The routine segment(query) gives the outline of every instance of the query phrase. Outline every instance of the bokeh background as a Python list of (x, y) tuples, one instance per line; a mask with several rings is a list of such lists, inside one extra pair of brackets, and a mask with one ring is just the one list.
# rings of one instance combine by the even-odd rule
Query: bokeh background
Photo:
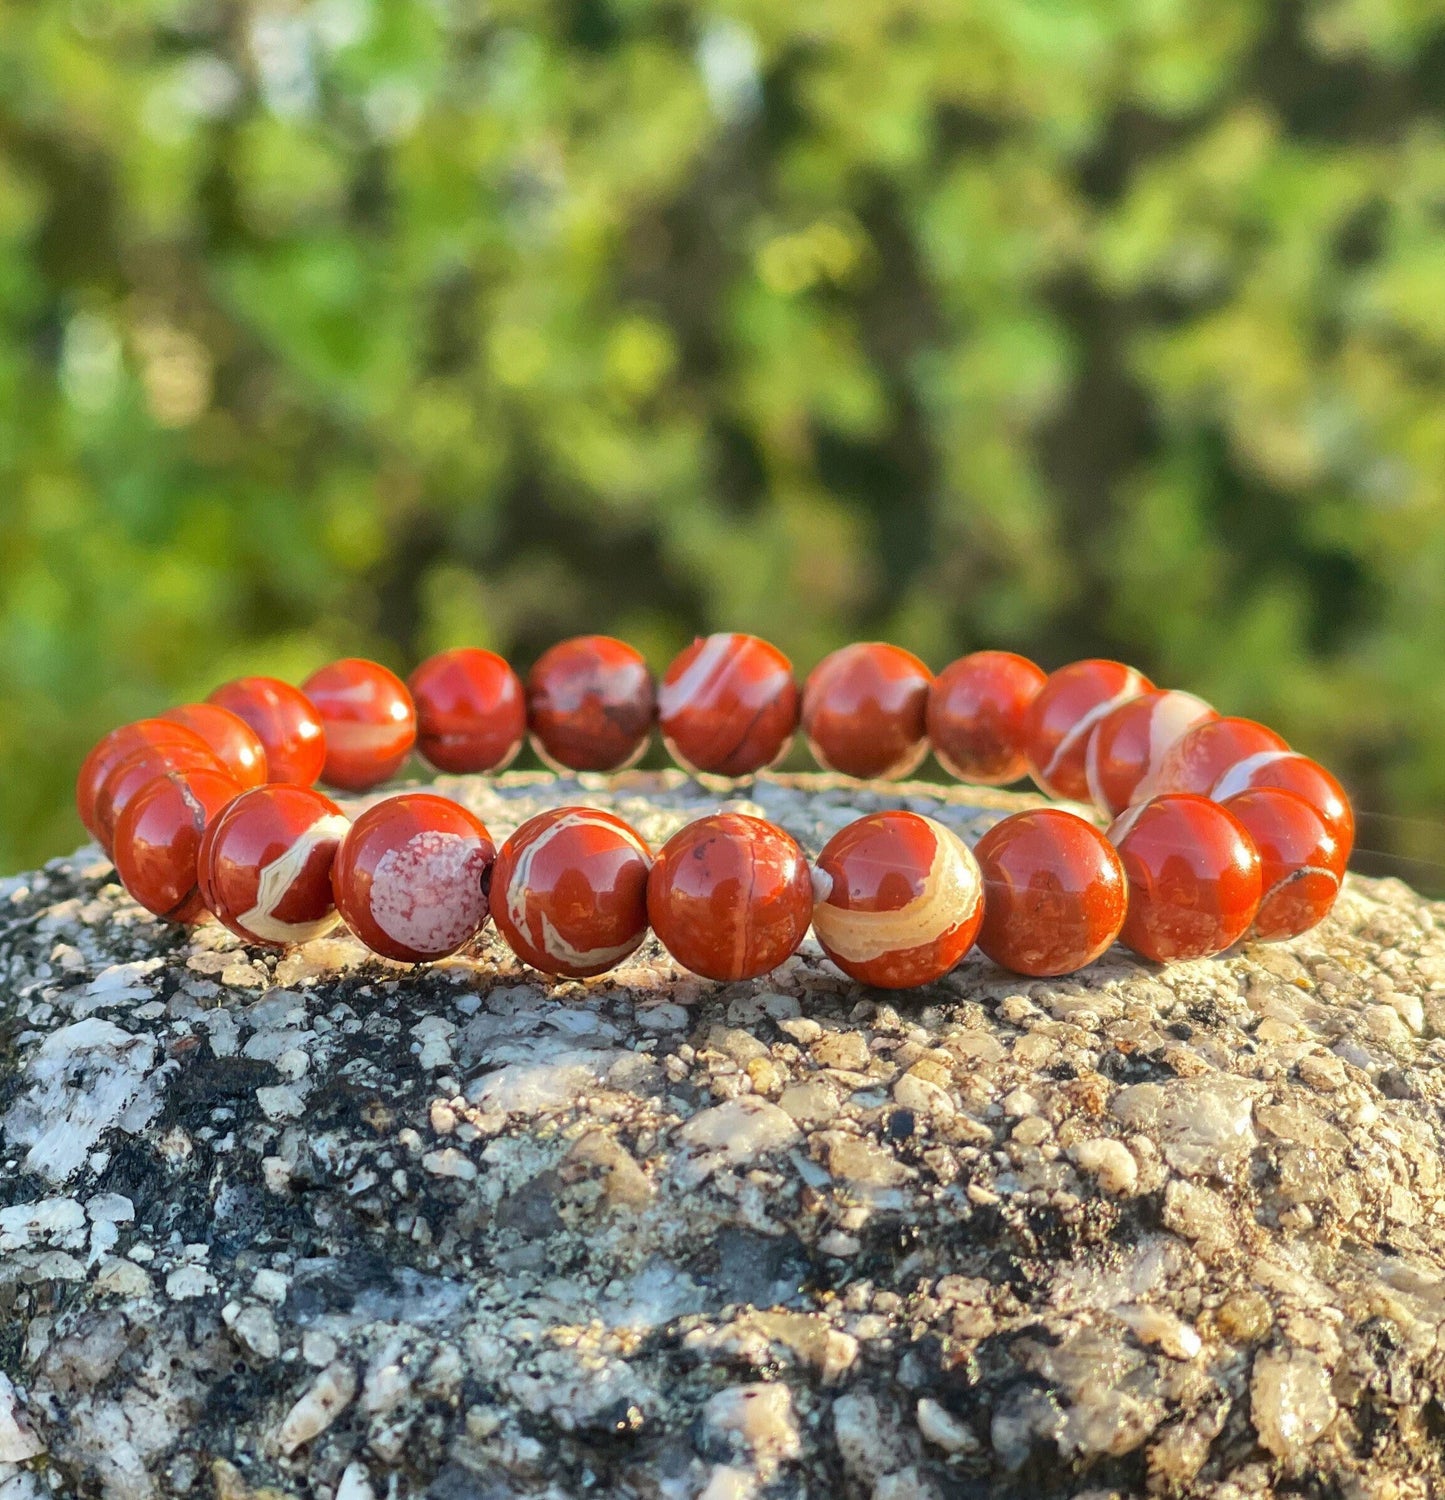
[(698, 630), (744, 628), (777, 640), (802, 670), (850, 638), (894, 639), (939, 667), (964, 650), (1006, 645), (1048, 664), (1105, 653), (1271, 724), (1341, 771), (1366, 809), (1361, 863), (1445, 887), (1445, 7), (1432, 0), (530, 0), (9, 0), (0, 10), (0, 869), (18, 869), (78, 843), (69, 780), (96, 734), (246, 670), (298, 678), (332, 654), (370, 653), (403, 670), (433, 648), (475, 642), (525, 665), (561, 635), (603, 629), (639, 643), (659, 667)]

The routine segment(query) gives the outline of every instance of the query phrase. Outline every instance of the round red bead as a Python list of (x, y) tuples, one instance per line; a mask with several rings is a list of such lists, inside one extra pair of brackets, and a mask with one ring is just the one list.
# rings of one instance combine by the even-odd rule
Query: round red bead
[(1033, 700), (1025, 718), (1024, 741), (1031, 776), (1050, 795), (1084, 801), (1089, 796), (1085, 761), (1089, 737), (1095, 726), (1114, 709), (1152, 688), (1150, 681), (1134, 669), (1116, 661), (1095, 659), (1073, 663), (1052, 673)]
[(298, 688), (278, 679), (266, 677), (246, 677), (224, 683), (209, 695), (206, 701), (231, 711), (248, 724), (262, 741), (267, 759), (268, 782), (312, 786), (320, 776), (326, 759), (325, 735), (321, 720), (314, 706)]
[(1289, 750), (1286, 742), (1274, 731), (1254, 721), (1236, 717), (1212, 719), (1196, 726), (1178, 739), (1164, 755), (1153, 783), (1155, 792), (1182, 792), (1208, 795), (1226, 772), (1243, 761), (1261, 754)]
[(116, 826), (130, 801), (154, 781), (169, 772), (183, 772), (225, 769), (205, 744), (173, 743), (158, 745), (135, 751), (114, 766), (106, 778), (96, 798), (95, 809), (99, 841), (108, 856), (113, 853)]
[(682, 966), (706, 978), (739, 981), (767, 973), (792, 954), (806, 935), (814, 897), (808, 863), (803, 851), (786, 832), (762, 820), (735, 813), (719, 813), (692, 822), (667, 841), (657, 856), (648, 882), (647, 907), (653, 930), (666, 949)]
[(868, 984), (888, 988), (910, 987), (930, 982), (949, 972), (962, 958), (977, 936), (984, 914), (981, 873), (972, 853), (954, 833), (935, 821), (907, 811), (886, 811), (861, 818), (835, 834), (817, 859), (818, 901), (813, 914), (814, 932), (828, 957), (851, 977)]
[(505, 768), (516, 756), (526, 732), (526, 707), (520, 679), (502, 657), (479, 648), (460, 648), (433, 655), (416, 668), (406, 682), (417, 711), (417, 749), (429, 764), (441, 771), (456, 774), (496, 772)]
[(1355, 820), (1351, 804), (1339, 781), (1324, 767), (1302, 754), (1284, 750), (1266, 750), (1247, 757), (1229, 768), (1210, 790), (1211, 799), (1223, 802), (1243, 791), (1259, 787), (1275, 787), (1290, 791), (1301, 797), (1319, 813), (1346, 860), (1354, 846)]
[(1121, 858), (1100, 830), (1064, 809), (1032, 809), (1005, 818), (983, 835), (974, 850), (984, 885), (984, 917), (977, 941), (982, 952), (1005, 969), (1032, 976), (1058, 976), (1078, 971), (1102, 955), (1118, 937), (1127, 912), (1127, 884)]
[(197, 856), (204, 829), (242, 790), (228, 769), (165, 772), (140, 791), (127, 805), (116, 824), (114, 863), (123, 886), (140, 905), (165, 920), (180, 923), (195, 923), (207, 915), (198, 887)]
[(417, 727), (416, 709), (404, 682), (379, 663), (357, 658), (344, 658), (322, 667), (303, 682), (301, 691), (314, 706), (325, 730), (326, 755), (321, 779), (330, 786), (350, 792), (363, 792), (388, 780), (405, 763), (415, 743)]
[(197, 872), (203, 902), (225, 926), (247, 941), (274, 946), (303, 943), (332, 931), (337, 924), (331, 881), (332, 863), (350, 824), (335, 803), (314, 788), (275, 783), (242, 793), (206, 827), (197, 856)]
[(1242, 823), (1218, 804), (1196, 794), (1165, 794), (1135, 805), (1112, 823), (1107, 835), (1120, 854), (1129, 884), (1129, 910), (1120, 936), (1126, 944), (1145, 957), (1158, 962), (1206, 957), (1224, 951), (1245, 934), (1254, 918), (1262, 895), (1260, 857)]
[(910, 652), (886, 643), (857, 643), (832, 652), (815, 667), (804, 685), (801, 702), (801, 724), (815, 759), (826, 769), (861, 779), (897, 779), (916, 769), (927, 753), (926, 713), (931, 674), (925, 664)]
[(359, 815), (342, 842), (331, 871), (331, 886), (337, 908), (350, 930), (375, 953), (403, 962), (425, 962), (451, 954), (473, 939), (486, 922), (489, 908), (487, 885), (496, 849), (484, 824), (455, 801), (428, 793), (405, 793), (378, 802)]
[(1046, 680), (1045, 672), (1028, 659), (1009, 652), (982, 651), (959, 658), (943, 670), (930, 685), (925, 728), (939, 762), (949, 774), (963, 781), (1001, 786), (1024, 777), (1029, 767), (1023, 750), (1025, 721), (1030, 706)]
[(151, 718), (118, 727), (105, 735), (90, 751), (77, 774), (76, 785), (76, 808), (83, 824), (92, 837), (99, 839), (101, 830), (97, 810), (97, 799), (107, 778), (117, 765), (137, 751), (169, 745), (186, 745), (194, 749), (206, 749), (206, 742), (192, 730), (175, 722), (159, 718)]
[(562, 641), (542, 654), (528, 674), (526, 692), (528, 723), (534, 748), (544, 761), (558, 770), (607, 772), (624, 769), (638, 762), (648, 747), (657, 713), (654, 679), (643, 657), (634, 648), (606, 635), (588, 635)]
[(1201, 699), (1184, 692), (1156, 689), (1144, 693), (1116, 708), (1099, 721), (1088, 739), (1085, 761), (1086, 776), (1091, 798), (1100, 809), (1114, 816), (1136, 800), (1147, 800), (1153, 793), (1153, 783), (1164, 758), (1174, 743), (1198, 723), (1219, 718), (1215, 710)]
[(580, 978), (601, 974), (619, 963), (641, 945), (648, 930), (647, 887), (653, 858), (644, 840), (622, 820), (602, 810), (563, 806), (530, 818), (501, 846), (493, 873), (490, 895), (495, 926), (521, 960), (542, 972)]
[(1262, 897), (1250, 931), (1251, 936), (1265, 941), (1288, 939), (1313, 928), (1329, 914), (1341, 887), (1347, 856), (1317, 811), (1293, 791), (1267, 786), (1241, 792), (1222, 801), (1220, 805), (1240, 820), (1259, 852), (1262, 872)]
[(199, 735), (242, 789), (263, 785), (269, 778), (264, 744), (252, 728), (235, 713), (214, 703), (189, 703), (167, 710), (161, 715), (162, 719), (184, 726)]
[(768, 643), (750, 635), (723, 633), (699, 639), (677, 656), (666, 672), (658, 691), (659, 722), (670, 753), (684, 768), (734, 777), (751, 774), (776, 762), (786, 752), (798, 723), (799, 695), (789, 659)]

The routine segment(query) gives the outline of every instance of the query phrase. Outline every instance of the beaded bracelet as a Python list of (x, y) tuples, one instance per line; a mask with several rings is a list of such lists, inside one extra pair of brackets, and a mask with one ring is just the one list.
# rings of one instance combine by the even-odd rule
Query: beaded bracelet
[[(1338, 894), (1355, 833), (1350, 805), (1334, 776), (1259, 723), (1223, 716), (1189, 693), (1161, 690), (1121, 662), (1079, 661), (1050, 674), (1011, 652), (974, 652), (934, 676), (911, 653), (878, 642), (848, 646), (823, 659), (799, 692), (788, 658), (757, 637), (725, 633), (696, 641), (673, 662), (657, 688), (640, 654), (608, 636), (577, 637), (545, 652), (523, 684), (500, 656), (467, 647), (431, 657), (404, 683), (379, 664), (350, 658), (325, 666), (298, 688), (271, 678), (242, 678), (219, 687), (207, 700), (111, 731), (89, 754), (77, 778), (77, 809), (135, 900), (163, 919), (190, 924), (214, 916), (246, 941), (278, 947), (307, 941), (344, 924), (378, 955), (413, 964), (448, 956), (475, 938), (489, 917), (518, 957), (541, 972), (578, 979), (606, 972), (638, 948), (650, 928), (679, 964), (709, 979), (738, 980), (764, 975), (795, 951), (811, 927), (825, 954), (853, 979), (889, 989), (922, 985), (950, 971), (973, 945), (1004, 968), (1035, 977), (1071, 973), (1094, 961), (1118, 939), (1154, 962), (1213, 956), (1240, 940), (1293, 938), (1324, 919)], [(439, 771), (496, 772), (510, 763), (529, 731), (539, 756), (559, 770), (616, 771), (637, 762), (657, 723), (672, 757), (690, 771), (746, 777), (784, 756), (799, 723), (819, 764), (846, 776), (892, 780), (915, 770), (930, 748), (954, 777), (996, 786), (1028, 774), (1050, 796), (1092, 801), (1112, 821), (1106, 831), (1064, 807), (1033, 808), (1002, 819), (971, 849), (943, 824), (906, 810), (872, 813), (837, 832), (812, 863), (789, 833), (763, 820), (725, 811), (689, 823), (656, 852), (619, 817), (588, 807), (557, 808), (526, 821), (498, 850), (481, 821), (454, 800), (421, 791), (377, 801), (352, 821), (314, 783), (362, 793), (394, 776), (415, 748)]]

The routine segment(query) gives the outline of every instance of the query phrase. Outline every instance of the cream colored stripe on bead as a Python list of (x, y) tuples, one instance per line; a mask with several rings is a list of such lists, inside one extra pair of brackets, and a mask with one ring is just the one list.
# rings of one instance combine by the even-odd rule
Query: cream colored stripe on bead
[(1106, 838), (1117, 848), (1131, 830), (1148, 804), (1142, 800), (1131, 805), (1114, 820), (1106, 831)]
[(615, 946), (582, 950), (573, 947), (556, 929), (544, 913), (540, 920), (543, 950), (559, 962), (579, 967), (592, 967), (615, 964), (636, 950), (646, 936), (645, 928), (635, 936)]
[(1179, 691), (1171, 691), (1156, 704), (1150, 718), (1148, 763), (1130, 801), (1148, 800), (1154, 793), (1153, 789), (1165, 755), (1179, 739), (1213, 712), (1212, 706), (1194, 695)]
[(1082, 737), (1087, 735), (1098, 722), (1114, 709), (1131, 700), (1139, 695), (1142, 679), (1135, 669), (1130, 668), (1118, 693), (1111, 698), (1097, 705), (1082, 716), (1061, 740), (1043, 773), (1044, 781), (1051, 779), (1060, 764)]
[(704, 688), (710, 684), (726, 665), (729, 652), (736, 637), (734, 633), (717, 633), (706, 638), (702, 648), (688, 665), (680, 677), (670, 684), (664, 681), (659, 687), (658, 698), (659, 715), (669, 717), (688, 706)]
[[(518, 858), (506, 891), (506, 908), (511, 921), (521, 932), (532, 935), (525, 903), (533, 866), (538, 855), (564, 828), (595, 827), (621, 836), (637, 850), (651, 866), (652, 856), (647, 847), (632, 830), (619, 827), (584, 810), (569, 813), (551, 825), (524, 848)], [(541, 946), (546, 953), (560, 962), (581, 966), (615, 962), (635, 950), (641, 939), (613, 948), (580, 950), (572, 946), (556, 929), (545, 915), (540, 918)]]
[(315, 849), (324, 842), (339, 842), (350, 829), (350, 822), (343, 814), (327, 814), (318, 819), (279, 857), (260, 870), (255, 906), (237, 919), (239, 925), (266, 941), (281, 943), (303, 943), (324, 935), (334, 929), (341, 919), (334, 911), (317, 921), (289, 923), (276, 918), (274, 913), (300, 876)]
[(397, 726), (394, 720), (380, 723), (372, 723), (356, 721), (343, 721), (330, 725), (326, 731), (328, 748), (348, 754), (393, 752), (397, 738)]
[(1302, 866), (1284, 876), (1262, 896), (1259, 909), (1263, 909), (1266, 903), (1291, 884), (1310, 876), (1321, 876), (1330, 880), (1338, 893), (1341, 885), (1340, 877), (1333, 871), (1324, 867)]
[(1255, 753), (1236, 763), (1223, 773), (1212, 788), (1209, 794), (1212, 800), (1221, 801), (1240, 792), (1250, 789), (1250, 779), (1255, 771), (1278, 760), (1297, 753), (1289, 750), (1269, 750)]
[(924, 819), (935, 835), (935, 853), (921, 892), (905, 907), (892, 911), (873, 912), (839, 908), (826, 900), (814, 907), (813, 924), (817, 936), (828, 949), (849, 962), (868, 962), (888, 954), (906, 952), (922, 947), (970, 920), (982, 898), (981, 875), (973, 855), (957, 836), (933, 819)]
[(1097, 807), (1107, 811), (1109, 805), (1102, 782), (1099, 760), (1099, 736), (1091, 736), (1086, 746), (1085, 761), (1085, 778), (1090, 797)]

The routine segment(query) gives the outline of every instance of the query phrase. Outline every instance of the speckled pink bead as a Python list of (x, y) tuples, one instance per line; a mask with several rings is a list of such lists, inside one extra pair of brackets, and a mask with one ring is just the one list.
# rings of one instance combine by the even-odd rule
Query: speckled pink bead
[(433, 960), (457, 951), (480, 932), (489, 912), (487, 885), (495, 854), (494, 843), (481, 821), (456, 802), (428, 793), (405, 793), (376, 803), (357, 818), (341, 845), (332, 868), (332, 885), (336, 906), (349, 928), (374, 952), (405, 963)]

